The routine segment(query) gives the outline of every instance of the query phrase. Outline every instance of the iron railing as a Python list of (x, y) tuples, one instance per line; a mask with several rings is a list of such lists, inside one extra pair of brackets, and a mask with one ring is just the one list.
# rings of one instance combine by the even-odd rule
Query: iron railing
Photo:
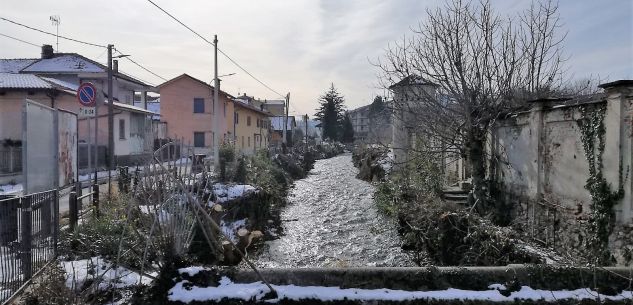
[(59, 235), (59, 203), (58, 190), (50, 190), (43, 192), (26, 195), (21, 197), (7, 198), (0, 200), (0, 304), (6, 302), (17, 292), (38, 272), (49, 262), (57, 256), (57, 243)]

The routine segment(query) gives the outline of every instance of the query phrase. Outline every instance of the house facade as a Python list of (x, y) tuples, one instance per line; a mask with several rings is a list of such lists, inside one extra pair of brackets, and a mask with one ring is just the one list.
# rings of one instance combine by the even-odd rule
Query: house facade
[[(76, 53), (54, 53), (51, 45), (43, 45), (40, 58), (24, 59), (0, 59), (0, 73), (5, 82), (0, 95), (0, 113), (2, 124), (0, 135), (6, 139), (21, 139), (21, 115), (15, 116), (15, 110), (20, 111), (25, 97), (50, 107), (57, 108), (79, 113), (79, 106), (75, 93), (81, 83), (90, 82), (97, 88), (97, 107), (99, 126), (97, 133), (97, 145), (108, 146), (107, 119), (107, 101), (111, 100), (107, 95), (107, 67), (97, 62)], [(134, 133), (134, 130), (151, 130), (148, 119), (150, 112), (132, 105), (134, 93), (139, 92), (144, 94), (155, 89), (149, 85), (126, 74), (119, 72), (116, 64), (113, 73), (113, 107), (115, 111), (114, 122), (115, 138), (114, 157), (118, 165), (125, 165), (129, 161), (148, 154), (152, 150), (153, 133)], [(88, 121), (94, 126), (94, 119), (89, 120), (83, 118), (78, 121), (78, 132), (80, 151), (85, 148), (90, 138), (94, 138), (94, 130), (89, 133)], [(117, 137), (118, 128), (125, 137)], [(80, 167), (88, 165), (80, 159)], [(101, 160), (111, 157), (104, 155)]]
[(233, 141), (235, 149), (240, 153), (247, 155), (252, 155), (258, 150), (267, 148), (270, 143), (270, 126), (269, 113), (260, 108), (243, 101), (240, 99), (233, 100), (234, 112), (234, 118), (232, 126), (234, 136)]
[[(271, 145), (278, 147), (281, 147), (283, 140), (283, 136), (284, 116), (272, 116), (271, 119), (271, 132), (272, 130), (271, 139)], [(286, 142), (288, 146), (292, 146), (293, 140), (293, 132), (297, 125), (296, 120), (294, 116), (289, 116), (287, 121), (286, 130)]]
[[(183, 140), (185, 144), (193, 146), (196, 154), (212, 155), (214, 138), (215, 134), (213, 130), (215, 117), (213, 113), (214, 99), (214, 87), (202, 81), (187, 74), (183, 74), (158, 86), (160, 95), (160, 102), (161, 122), (167, 123), (167, 138)], [(220, 142), (233, 138), (233, 131), (227, 127), (233, 126), (233, 96), (221, 90), (218, 98), (220, 98), (218, 124), (220, 128), (218, 135)]]

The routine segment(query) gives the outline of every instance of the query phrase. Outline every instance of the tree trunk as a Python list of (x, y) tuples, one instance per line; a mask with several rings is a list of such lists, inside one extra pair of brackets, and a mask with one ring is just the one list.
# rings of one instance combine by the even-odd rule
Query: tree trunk
[(485, 133), (474, 128), (468, 133), (468, 158), (471, 165), (473, 190), (471, 194), (470, 203), (476, 205), (476, 209), (480, 215), (484, 215), (487, 211), (488, 205), (485, 186), (486, 171), (485, 150), (484, 152), (486, 140)]

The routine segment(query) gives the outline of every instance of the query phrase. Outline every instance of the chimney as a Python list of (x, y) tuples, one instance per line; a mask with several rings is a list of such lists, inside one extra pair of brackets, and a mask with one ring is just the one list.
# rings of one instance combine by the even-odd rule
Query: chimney
[(113, 69), (113, 73), (118, 73), (118, 60), (113, 60), (113, 64), (112, 69)]
[(54, 57), (54, 53), (52, 45), (46, 45), (46, 44), (42, 46), (42, 50), (41, 57), (43, 59), (49, 59)]

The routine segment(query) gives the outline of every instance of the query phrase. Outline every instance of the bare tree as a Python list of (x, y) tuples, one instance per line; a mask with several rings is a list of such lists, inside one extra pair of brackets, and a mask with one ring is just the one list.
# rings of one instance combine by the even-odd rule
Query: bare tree
[(486, 176), (485, 148), (488, 129), (500, 115), (512, 109), (528, 99), (547, 95), (563, 84), (563, 60), (561, 46), (565, 35), (557, 34), (561, 26), (557, 4), (550, 1), (532, 3), (530, 7), (515, 16), (503, 18), (492, 8), (489, 1), (469, 2), (454, 0), (443, 7), (427, 11), (427, 19), (414, 30), (412, 37), (391, 45), (386, 50), (386, 54), (374, 64), (381, 69), (380, 79), (383, 86), (392, 88), (407, 84), (400, 81), (404, 79), (411, 83), (431, 86), (435, 90), (406, 90), (405, 102), (394, 102), (394, 110), (409, 114), (401, 117), (405, 128), (414, 131), (416, 135), (430, 139), (424, 149), (433, 152), (444, 153), (448, 151), (464, 155), (469, 160), (472, 172), (474, 190), (473, 195), (474, 203), (482, 207), (486, 205), (484, 184)]

